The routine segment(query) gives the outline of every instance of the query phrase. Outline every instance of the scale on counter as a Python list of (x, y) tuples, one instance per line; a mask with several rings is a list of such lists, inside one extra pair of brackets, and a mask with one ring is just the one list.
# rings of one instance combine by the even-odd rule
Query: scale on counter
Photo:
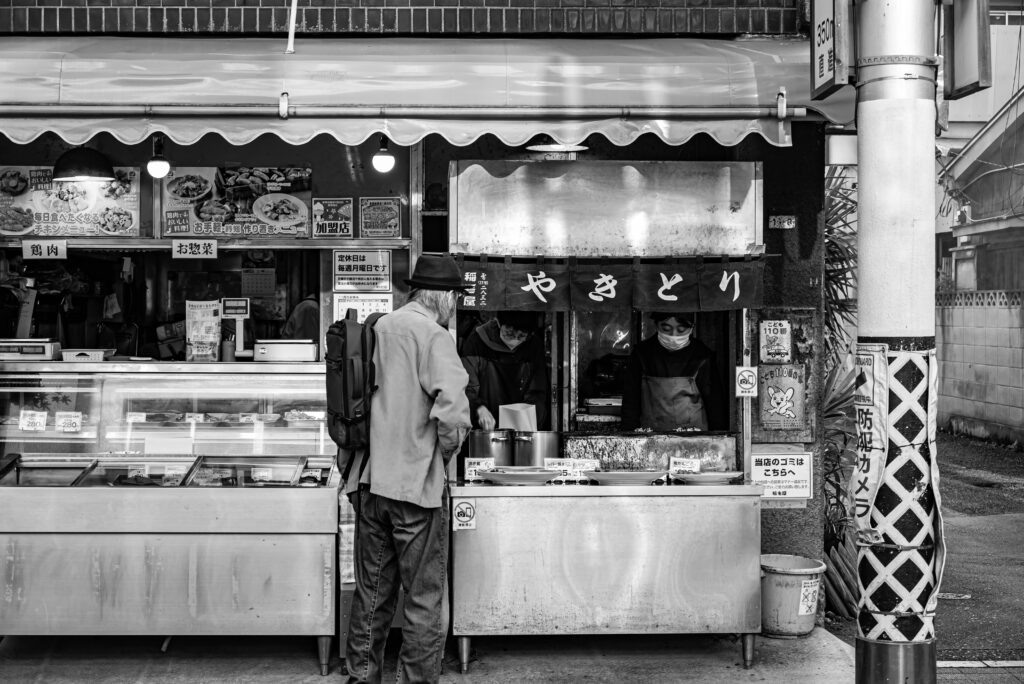
[(43, 361), (55, 360), (59, 358), (61, 353), (61, 346), (59, 342), (48, 338), (40, 338), (36, 339), (0, 339), (0, 360)]
[(254, 350), (254, 360), (258, 362), (308, 362), (317, 361), (318, 351), (318, 345), (310, 340), (256, 340)]

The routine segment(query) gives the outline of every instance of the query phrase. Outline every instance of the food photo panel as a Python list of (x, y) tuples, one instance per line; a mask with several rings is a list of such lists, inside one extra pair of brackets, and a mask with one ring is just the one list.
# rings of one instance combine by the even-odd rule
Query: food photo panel
[(0, 166), (0, 236), (87, 237), (98, 236), (130, 237), (139, 235), (139, 192), (140, 172), (138, 168), (114, 167), (115, 179), (108, 181), (73, 181), (55, 182), (52, 178), (52, 167), (36, 166)]
[(176, 167), (163, 183), (163, 237), (242, 237), (246, 238), (309, 237), (311, 210), (311, 169), (307, 167), (271, 167), (226, 166), (222, 167)]

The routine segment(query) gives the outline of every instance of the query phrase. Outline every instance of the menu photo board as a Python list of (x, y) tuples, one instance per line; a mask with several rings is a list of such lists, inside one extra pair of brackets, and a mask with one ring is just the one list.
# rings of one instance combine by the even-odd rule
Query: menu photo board
[(169, 238), (184, 236), (242, 238), (310, 237), (312, 170), (307, 167), (271, 167), (224, 166), (220, 167), (176, 167), (162, 183), (163, 219), (162, 237)]
[(36, 166), (0, 166), (0, 236), (90, 237), (95, 236), (126, 237), (138, 236), (140, 225), (140, 172), (138, 168), (126, 167), (114, 167), (115, 178), (110, 181), (52, 181), (52, 167)]

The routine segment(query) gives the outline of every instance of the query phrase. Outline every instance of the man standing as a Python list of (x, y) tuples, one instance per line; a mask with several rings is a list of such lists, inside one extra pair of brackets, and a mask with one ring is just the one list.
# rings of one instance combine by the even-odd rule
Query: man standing
[(408, 284), (411, 288), (408, 304), (377, 321), (374, 360), (378, 389), (372, 400), (368, 466), (355, 462), (345, 487), (356, 508), (355, 587), (346, 648), (347, 682), (379, 682), (387, 634), (395, 612), (399, 583), (405, 591), (403, 639), (398, 664), (398, 682), (438, 682), (445, 636), (442, 606), (446, 578), (448, 539), (447, 467), (452, 455), (458, 451), (470, 427), (469, 405), (465, 392), (468, 377), (457, 354), (455, 342), (446, 328), (455, 311), (458, 292), (463, 289), (461, 274), (452, 256), (422, 255)]

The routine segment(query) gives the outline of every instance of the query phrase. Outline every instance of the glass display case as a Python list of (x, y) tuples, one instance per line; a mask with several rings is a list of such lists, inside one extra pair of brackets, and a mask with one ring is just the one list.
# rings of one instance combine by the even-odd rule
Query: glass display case
[(0, 374), (0, 443), (3, 453), (43, 452), (60, 453), (75, 453), (96, 451), (100, 419), (100, 380), (94, 376), (67, 372), (48, 374), (12, 372)]
[[(111, 453), (270, 456), (331, 454), (337, 451), (326, 430), (326, 397), (321, 364), (208, 364), (152, 364), (82, 363), (80, 373), (70, 373), (67, 363), (5, 364), (0, 375), (0, 454), (21, 453)], [(36, 372), (18, 372), (27, 367)]]
[(326, 673), (330, 641), (336, 630), (338, 502), (340, 480), (335, 447), (327, 432), (323, 364), (206, 364), (13, 362), (0, 364), (0, 547), (12, 551), (0, 558), (0, 572), (11, 600), (0, 602), (0, 635), (119, 634), (185, 635), (261, 634), (317, 636), (321, 673)]

